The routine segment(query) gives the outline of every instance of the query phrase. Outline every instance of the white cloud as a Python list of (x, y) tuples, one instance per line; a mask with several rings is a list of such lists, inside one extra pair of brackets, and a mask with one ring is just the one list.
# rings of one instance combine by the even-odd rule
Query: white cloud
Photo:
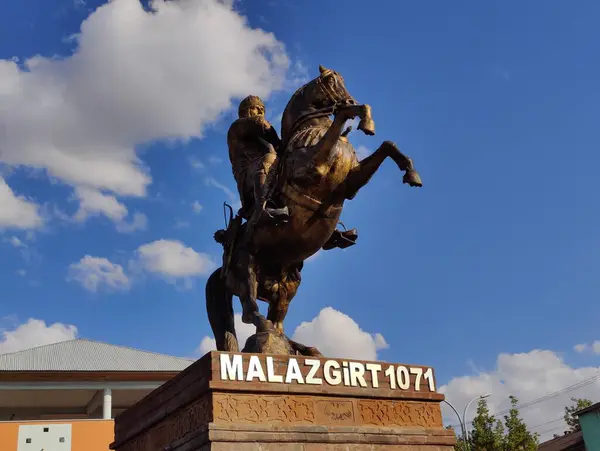
[(80, 187), (76, 189), (75, 193), (79, 200), (80, 204), (78, 212), (74, 216), (74, 220), (81, 222), (85, 220), (90, 216), (98, 214), (103, 214), (116, 222), (121, 221), (127, 214), (127, 208), (113, 196), (104, 194), (97, 190), (93, 189)]
[[(550, 394), (559, 393), (548, 397), (544, 401), (520, 408), (521, 415), (532, 431), (540, 433), (542, 441), (552, 437), (552, 433), (561, 433), (568, 428), (563, 421), (564, 407), (571, 404), (570, 397), (585, 397), (597, 402), (600, 389), (600, 367), (588, 367), (574, 368), (565, 363), (562, 357), (553, 351), (545, 350), (534, 350), (527, 353), (507, 354), (500, 354), (497, 359), (495, 369), (488, 371), (482, 371), (474, 375), (455, 378), (439, 389), (450, 403), (461, 412), (469, 400), (482, 394), (491, 393), (491, 397), (487, 399), (492, 414), (502, 413), (510, 407), (509, 395), (515, 395), (521, 405)], [(457, 419), (449, 407), (442, 404), (445, 421), (453, 425), (457, 425)], [(578, 385), (574, 390), (562, 391), (564, 388), (596, 376), (590, 383)], [(476, 406), (471, 406), (466, 421), (471, 421), (475, 414)]]
[[(231, 1), (208, 0), (152, 1), (152, 13), (144, 10), (139, 0), (113, 0), (96, 9), (81, 25), (74, 54), (63, 58), (35, 56), (24, 61), (22, 69), (12, 58), (0, 61), (0, 162), (13, 167), (22, 166), (43, 170), (51, 177), (74, 187), (81, 204), (80, 219), (92, 214), (102, 214), (122, 221), (126, 209), (116, 198), (127, 196), (145, 196), (152, 176), (136, 153), (136, 145), (159, 139), (188, 139), (202, 136), (203, 129), (231, 106), (232, 100), (252, 93), (267, 98), (271, 92), (285, 86), (289, 62), (283, 45), (270, 33), (250, 28), (246, 19), (233, 9)], [(15, 196), (4, 181), (0, 179), (0, 226), (26, 228), (39, 227), (42, 222), (34, 203)]]
[(173, 279), (190, 277), (207, 274), (216, 267), (209, 255), (196, 252), (192, 247), (187, 247), (179, 241), (162, 239), (140, 246), (137, 250), (137, 261), (146, 271), (164, 276)]
[(595, 354), (600, 354), (600, 340), (596, 340), (591, 343), (584, 343), (578, 344), (573, 347), (574, 350), (579, 353), (583, 353), (589, 351), (590, 351)]
[(109, 260), (105, 258), (86, 255), (80, 261), (69, 266), (69, 274), (67, 278), (68, 281), (76, 281), (86, 289), (92, 292), (97, 292), (100, 288), (105, 287), (110, 290), (127, 290), (130, 286), (130, 282), (121, 265), (113, 263)]
[[(40, 214), (38, 205), (22, 196), (16, 195), (0, 175), (0, 228), (32, 229), (40, 227), (44, 222)], [(0, 162), (2, 158), (2, 149), (1, 118), (0, 121)], [(2, 72), (0, 63), (0, 98), (2, 98)], [(2, 116), (2, 106), (0, 106), (0, 119)]]
[(143, 213), (135, 212), (132, 217), (130, 223), (125, 220), (116, 224), (116, 228), (118, 232), (124, 233), (128, 233), (133, 232), (139, 230), (145, 230), (147, 226), (147, 218)]
[(122, 266), (112, 262), (106, 258), (87, 255), (77, 262), (70, 265), (67, 280), (77, 282), (89, 291), (96, 292), (103, 287), (112, 290), (125, 290), (131, 287), (132, 280), (146, 272), (156, 274), (161, 276), (171, 283), (176, 283), (182, 279), (185, 288), (190, 288), (193, 277), (207, 274), (217, 266), (207, 254), (197, 252), (179, 241), (162, 239), (142, 245), (135, 252), (135, 256), (129, 261), (128, 276)]
[(3, 239), (3, 241), (8, 243), (14, 247), (17, 248), (27, 247), (27, 245), (21, 241), (18, 237), (14, 236), (9, 237), (11, 238), (7, 238)]
[[(254, 325), (242, 323), (241, 314), (237, 313), (234, 316), (234, 323), (240, 350), (243, 349), (248, 338), (255, 333), (256, 329)], [(196, 351), (198, 355), (202, 356), (212, 350), (216, 350), (216, 342), (213, 337), (205, 336), (202, 340)]]
[(79, 201), (79, 208), (73, 218), (76, 222), (83, 222), (92, 216), (103, 215), (112, 220), (115, 224), (117, 231), (124, 233), (129, 233), (138, 230), (144, 230), (147, 225), (147, 219), (145, 215), (138, 212), (134, 213), (130, 221), (127, 220), (128, 213), (128, 209), (123, 203), (119, 202), (115, 196), (103, 193), (93, 188), (79, 187), (75, 189), (75, 194)]
[(177, 220), (174, 226), (175, 229), (186, 229), (191, 227), (191, 225), (189, 221)]
[(206, 177), (205, 182), (207, 186), (211, 186), (219, 189), (224, 192), (230, 201), (234, 203), (238, 201), (238, 195), (231, 190), (230, 188), (211, 177)]
[[(2, 242), (7, 243), (16, 249), (17, 249), (22, 258), (27, 265), (36, 265), (40, 263), (42, 259), (41, 255), (40, 255), (32, 245), (26, 243), (22, 240), (14, 235), (10, 237), (2, 238)], [(30, 239), (29, 236), (25, 238)]]
[(362, 330), (358, 324), (349, 316), (330, 307), (326, 307), (320, 311), (319, 315), (310, 322), (303, 322), (295, 330), (292, 339), (309, 346), (316, 346), (324, 356), (335, 358), (349, 358), (367, 360), (377, 360), (377, 350), (386, 349), (388, 345), (381, 334), (371, 334)]
[(45, 322), (41, 320), (31, 318), (25, 323), (20, 325), (13, 330), (6, 330), (2, 331), (0, 342), (0, 354), (14, 352), (35, 347), (73, 339), (77, 337), (77, 328), (73, 325), (66, 325), (61, 323), (57, 323), (47, 326)]
[(195, 212), (193, 213), (199, 214), (203, 207), (202, 206), (198, 201), (194, 201), (192, 205), (192, 210)]
[(207, 353), (213, 350), (216, 350), (216, 341), (215, 339), (208, 336), (205, 336), (202, 340), (196, 351), (199, 356), (203, 356)]
[(191, 167), (195, 170), (199, 172), (203, 171), (205, 169), (205, 165), (202, 161), (195, 157), (190, 157), (188, 160)]
[[(293, 340), (308, 346), (314, 346), (327, 357), (338, 358), (350, 358), (366, 360), (377, 360), (377, 351), (389, 347), (382, 335), (378, 333), (372, 335), (360, 329), (359, 325), (350, 317), (330, 307), (321, 310), (318, 316), (310, 322), (304, 322), (297, 327), (292, 337)], [(244, 347), (247, 338), (255, 333), (255, 326), (242, 323), (240, 314), (236, 313), (234, 318), (236, 331), (240, 348)], [(201, 342), (197, 350), (200, 355), (216, 348), (214, 338), (205, 336)]]
[(372, 151), (365, 146), (364, 145), (360, 145), (356, 147), (356, 153), (359, 160), (361, 160), (371, 155)]

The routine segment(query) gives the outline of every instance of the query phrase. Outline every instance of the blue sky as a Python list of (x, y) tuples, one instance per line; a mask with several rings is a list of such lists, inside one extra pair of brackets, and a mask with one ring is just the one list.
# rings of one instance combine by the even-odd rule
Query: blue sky
[[(425, 184), (421, 190), (407, 188), (394, 165), (388, 162), (345, 209), (342, 221), (360, 232), (358, 246), (322, 253), (305, 266), (303, 284), (286, 321), (288, 331), (316, 317), (325, 305), (349, 316), (368, 334), (381, 333), (389, 347), (378, 351), (381, 359), (435, 366), (439, 384), (464, 375), (499, 373), (498, 355), (548, 350), (570, 371), (555, 389), (576, 382), (577, 369), (599, 366), (591, 343), (598, 338), (599, 245), (597, 123), (600, 112), (599, 3), (591, 1), (498, 2), (363, 2), (347, 0), (342, 7), (334, 2), (238, 1), (220, 29), (212, 18), (198, 19), (203, 27), (175, 26), (173, 47), (161, 47), (160, 35), (182, 15), (144, 23), (134, 0), (117, 0), (112, 11), (101, 1), (26, 0), (5, 5), (0, 24), (0, 54), (5, 72), (37, 54), (47, 59), (49, 69), (32, 69), (38, 78), (25, 82), (24, 73), (10, 75), (24, 84), (0, 83), (0, 127), (1, 172), (13, 195), (39, 206), (40, 223), (0, 216), (0, 271), (2, 328), (9, 334), (30, 318), (77, 326), (78, 336), (176, 355), (191, 355), (210, 330), (203, 305), (207, 262), (220, 260), (220, 249), (211, 236), (223, 224), (221, 204), (235, 188), (228, 161), (225, 134), (240, 96), (252, 93), (268, 96), (268, 117), (277, 118), (299, 80), (316, 77), (319, 63), (341, 72), (353, 97), (372, 106), (377, 136), (350, 135), (354, 146), (373, 150), (384, 140), (393, 140), (414, 160)], [(121, 267), (128, 284), (109, 287), (101, 282), (92, 293), (68, 269), (87, 255)], [(192, 270), (167, 279), (158, 253), (144, 259), (139, 247), (165, 239), (193, 249)], [(57, 94), (59, 104), (73, 102), (86, 114), (64, 117), (62, 134), (49, 144), (44, 126), (58, 127), (56, 120), (37, 90)], [(112, 146), (132, 144), (136, 151), (119, 153), (106, 166), (120, 175), (105, 181), (101, 165), (84, 163)], [(251, 64), (260, 45), (267, 45), (270, 56), (286, 55), (290, 67), (284, 75), (277, 62), (257, 69)], [(244, 42), (239, 66), (252, 73), (231, 76), (226, 68)], [(67, 149), (75, 159), (55, 160), (45, 146)], [(118, 83), (126, 96), (102, 103)], [(211, 79), (210, 97), (195, 80)], [(572, 346), (589, 342), (588, 351), (576, 352)], [(86, 36), (80, 49), (72, 35)], [(186, 86), (197, 102), (186, 102)], [(251, 31), (259, 27), (273, 36)], [(541, 386), (539, 396), (553, 390)], [(469, 396), (470, 387), (455, 396)]]

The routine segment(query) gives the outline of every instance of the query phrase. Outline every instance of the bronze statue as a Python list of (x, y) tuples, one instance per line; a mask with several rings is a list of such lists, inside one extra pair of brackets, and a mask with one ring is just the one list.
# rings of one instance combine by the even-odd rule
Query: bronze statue
[[(259, 97), (251, 95), (242, 100), (238, 109), (238, 118), (229, 128), (227, 138), (230, 160), (242, 207), (238, 213), (240, 217), (247, 220), (243, 243), (251, 236), (254, 227), (260, 218), (268, 217), (275, 223), (289, 219), (288, 209), (286, 205), (277, 206), (270, 200), (272, 206), (267, 206), (267, 197), (270, 186), (267, 182), (269, 175), (274, 176), (271, 170), (281, 150), (281, 141), (275, 129), (265, 118), (265, 105)], [(345, 248), (355, 244), (357, 238), (356, 229), (348, 231), (335, 230), (323, 249), (328, 250), (336, 247)]]
[[(231, 162), (242, 201), (242, 208), (226, 229), (216, 232), (215, 239), (224, 245), (223, 267), (214, 272), (208, 280), (206, 288), (207, 312), (219, 351), (239, 351), (233, 320), (232, 297), (238, 296), (242, 304), (242, 321), (257, 326), (257, 335), (250, 338), (244, 351), (320, 355), (318, 351), (289, 340), (284, 334), (283, 324), (289, 306), (301, 282), (301, 271), (304, 260), (320, 250), (351, 245), (357, 239), (355, 230), (341, 232), (337, 228), (345, 200), (351, 200), (365, 186), (386, 158), (390, 157), (404, 174), (403, 182), (416, 187), (423, 185), (411, 159), (402, 154), (394, 143), (386, 141), (371, 155), (360, 161), (347, 137), (350, 129), (344, 129), (346, 121), (360, 117), (359, 129), (369, 136), (375, 133), (370, 106), (358, 104), (347, 90), (341, 74), (319, 66), (320, 75), (296, 91), (288, 103), (282, 117), (281, 140), (264, 117), (264, 103), (251, 95), (240, 104), (239, 119), (234, 122), (228, 134)], [(257, 299), (269, 303), (267, 318), (260, 314)]]

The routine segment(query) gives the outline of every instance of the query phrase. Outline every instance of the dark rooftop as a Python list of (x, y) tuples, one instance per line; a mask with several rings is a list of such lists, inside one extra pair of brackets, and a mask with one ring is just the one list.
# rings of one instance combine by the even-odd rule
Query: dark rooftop
[(585, 446), (583, 436), (581, 431), (566, 434), (545, 442), (538, 446), (538, 451), (585, 451)]

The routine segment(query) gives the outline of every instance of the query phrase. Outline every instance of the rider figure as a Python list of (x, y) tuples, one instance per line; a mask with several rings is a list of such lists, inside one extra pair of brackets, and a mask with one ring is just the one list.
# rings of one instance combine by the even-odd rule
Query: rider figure
[[(246, 242), (264, 211), (274, 221), (285, 221), (290, 218), (287, 206), (276, 206), (272, 208), (267, 208), (267, 194), (269, 190), (269, 172), (277, 170), (274, 164), (278, 156), (282, 154), (281, 141), (275, 129), (265, 118), (265, 105), (259, 97), (251, 95), (242, 100), (238, 109), (238, 118), (231, 126), (227, 135), (230, 159), (242, 206), (238, 214), (248, 221), (244, 238)], [(345, 231), (335, 230), (328, 242), (322, 248), (326, 250), (337, 247), (345, 248), (354, 244), (357, 238), (356, 229)]]
[[(239, 119), (232, 124), (228, 132), (227, 139), (234, 178), (235, 178), (242, 205), (239, 214), (249, 222), (247, 229), (253, 228), (265, 207), (268, 186), (267, 181), (268, 174), (277, 158), (277, 154), (281, 142), (274, 128), (265, 118), (265, 105), (258, 96), (248, 96), (240, 103), (238, 111)], [(272, 218), (287, 219), (288, 213), (287, 207), (266, 210)]]

